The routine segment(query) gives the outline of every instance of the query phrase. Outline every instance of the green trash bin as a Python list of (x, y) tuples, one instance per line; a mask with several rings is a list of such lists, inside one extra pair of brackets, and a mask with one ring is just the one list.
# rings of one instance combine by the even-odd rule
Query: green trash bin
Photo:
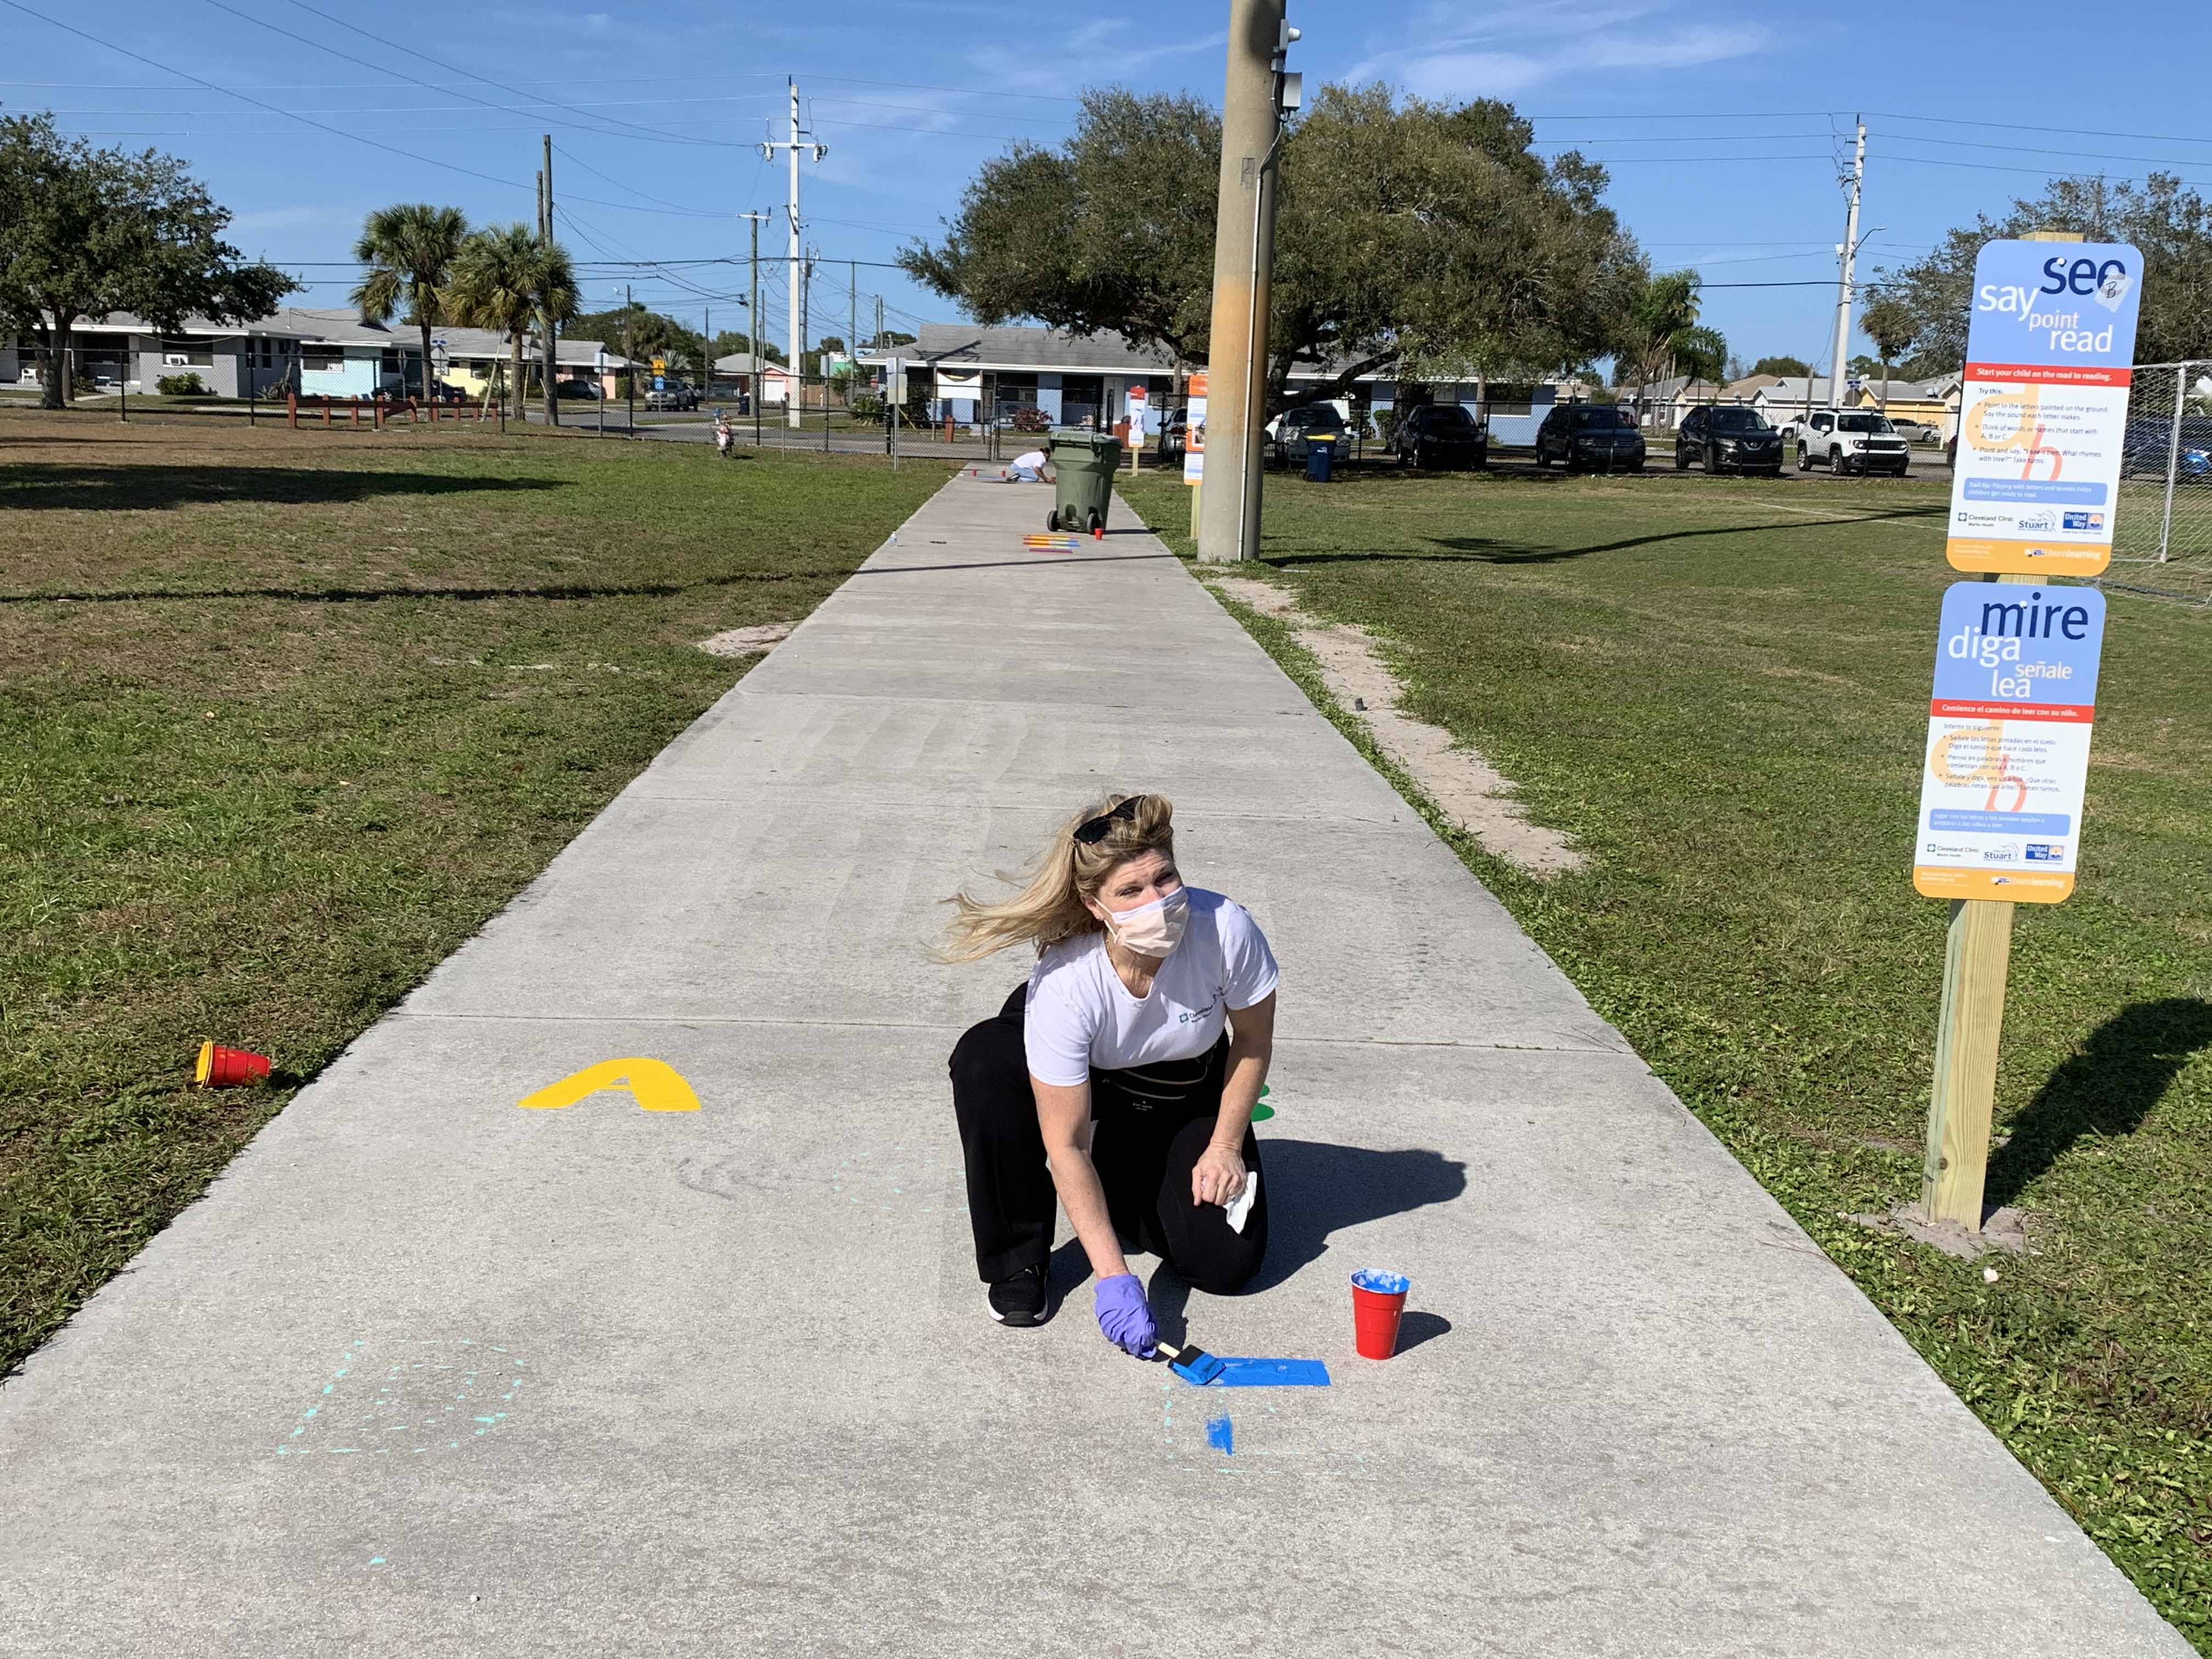
[(1122, 444), (1110, 434), (1081, 428), (1054, 428), (1046, 447), (1055, 471), (1055, 504), (1048, 522), (1048, 530), (1086, 532), (1103, 529), (1107, 520), (1114, 480), (1122, 457)]

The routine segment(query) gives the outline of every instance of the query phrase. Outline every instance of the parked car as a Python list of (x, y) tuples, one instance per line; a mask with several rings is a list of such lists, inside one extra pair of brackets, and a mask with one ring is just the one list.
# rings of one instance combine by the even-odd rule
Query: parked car
[(1867, 476), (1878, 471), (1903, 478), (1909, 466), (1909, 445), (1895, 434), (1887, 419), (1876, 412), (1817, 410), (1806, 421), (1796, 448), (1799, 471), (1810, 470), (1816, 463), (1824, 464), (1835, 474), (1855, 471)]
[(648, 391), (645, 404), (648, 410), (691, 410), (699, 408), (700, 398), (696, 390), (680, 380), (668, 379), (662, 388)]
[(2174, 459), (2179, 479), (2195, 482), (2212, 473), (2212, 417), (2183, 416), (2177, 446), (2172, 416), (2131, 418), (2126, 423), (2123, 442), (2122, 476), (2165, 476), (2170, 455)]
[(1352, 447), (1348, 422), (1332, 404), (1323, 403), (1288, 410), (1270, 424), (1267, 449), (1270, 459), (1303, 465), (1315, 446), (1328, 447), (1333, 461), (1349, 461)]
[(1644, 471), (1646, 459), (1646, 443), (1629, 412), (1615, 405), (1575, 403), (1553, 406), (1539, 427), (1535, 441), (1535, 460), (1540, 469), (1548, 467), (1556, 459), (1570, 471), (1589, 470)]
[(1675, 437), (1674, 464), (1677, 470), (1685, 470), (1694, 461), (1710, 472), (1759, 472), (1771, 477), (1781, 474), (1784, 459), (1782, 439), (1759, 410), (1747, 406), (1698, 406), (1687, 411)]
[(1413, 465), (1426, 469), (1462, 467), (1478, 470), (1487, 468), (1487, 429), (1462, 407), (1455, 404), (1416, 406), (1403, 412), (1392, 432), (1391, 448), (1400, 465)]
[(1888, 416), (1895, 434), (1905, 439), (1909, 444), (1934, 444), (1941, 441), (1941, 433), (1935, 425), (1910, 417)]
[(433, 381), (430, 386), (428, 396), (431, 400), (441, 404), (453, 405), (465, 404), (470, 400), (467, 393), (461, 386), (441, 381)]
[(556, 381), (556, 396), (564, 399), (598, 401), (602, 397), (601, 389), (598, 383), (590, 380), (572, 379)]
[(1163, 411), (1155, 445), (1156, 452), (1163, 460), (1181, 460), (1185, 447), (1188, 426), (1188, 410), (1176, 409)]

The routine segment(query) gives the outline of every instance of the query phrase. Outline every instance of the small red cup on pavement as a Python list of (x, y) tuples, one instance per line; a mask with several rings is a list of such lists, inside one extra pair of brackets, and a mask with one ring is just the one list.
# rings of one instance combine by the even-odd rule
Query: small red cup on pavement
[(1395, 1352), (1401, 1321), (1411, 1281), (1404, 1275), (1369, 1267), (1352, 1273), (1356, 1352), (1362, 1357), (1377, 1360), (1389, 1359)]

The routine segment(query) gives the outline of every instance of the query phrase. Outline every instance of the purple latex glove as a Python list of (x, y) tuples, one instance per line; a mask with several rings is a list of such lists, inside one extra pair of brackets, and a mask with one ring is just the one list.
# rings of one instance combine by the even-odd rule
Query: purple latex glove
[(1140, 1285), (1134, 1273), (1126, 1273), (1099, 1279), (1094, 1289), (1096, 1315), (1103, 1334), (1133, 1357), (1148, 1360), (1155, 1357), (1158, 1331)]

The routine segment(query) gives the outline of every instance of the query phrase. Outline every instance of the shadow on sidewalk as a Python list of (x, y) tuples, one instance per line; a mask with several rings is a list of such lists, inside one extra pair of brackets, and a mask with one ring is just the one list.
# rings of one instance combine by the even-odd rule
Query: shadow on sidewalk
[[(1466, 1189), (1465, 1164), (1422, 1148), (1382, 1151), (1297, 1139), (1269, 1138), (1262, 1142), (1263, 1181), (1268, 1188), (1270, 1239), (1267, 1259), (1245, 1293), (1261, 1291), (1279, 1285), (1326, 1253), (1331, 1235), (1374, 1220), (1457, 1199)], [(1152, 1273), (1147, 1295), (1164, 1340), (1182, 1340), (1189, 1287), (1164, 1262)], [(1415, 1328), (1401, 1338), (1401, 1348), (1443, 1334), (1451, 1328), (1446, 1321), (1408, 1315)], [(1352, 1267), (1392, 1264), (1361, 1262)]]

